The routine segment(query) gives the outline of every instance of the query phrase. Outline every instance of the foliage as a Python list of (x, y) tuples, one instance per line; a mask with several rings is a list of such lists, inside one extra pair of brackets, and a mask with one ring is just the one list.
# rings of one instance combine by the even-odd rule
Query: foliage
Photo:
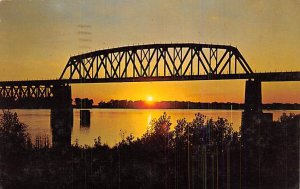
[(19, 119), (16, 113), (13, 113), (9, 111), (3, 111), (3, 113), (0, 117), (0, 140), (2, 148), (4, 151), (8, 150), (10, 151), (14, 149), (17, 151), (25, 148), (31, 143), (29, 135), (27, 131), (27, 125), (19, 121)]
[[(97, 138), (93, 147), (79, 146), (78, 141), (65, 154), (53, 149), (38, 149), (32, 150), (26, 148), (30, 156), (24, 163), (23, 167), (18, 167), (23, 179), (18, 179), (10, 174), (19, 175), (15, 172), (10, 172), (8, 168), (3, 171), (6, 175), (5, 179), (14, 178), (14, 182), (6, 181), (4, 187), (11, 188), (60, 188), (116, 188), (120, 187), (131, 188), (241, 188), (246, 188), (298, 188), (297, 182), (299, 157), (299, 131), (300, 115), (284, 115), (276, 122), (264, 123), (245, 130), (241, 138), (239, 133), (233, 130), (231, 125), (226, 119), (220, 118), (216, 120), (208, 119), (203, 114), (196, 114), (193, 120), (179, 119), (171, 130), (172, 124), (168, 115), (164, 113), (161, 117), (152, 121), (151, 129), (146, 132), (141, 138), (134, 139), (132, 134), (126, 137), (121, 133), (121, 142), (111, 148), (101, 142), (101, 137)], [(10, 113), (8, 117), (2, 118), (0, 124), (5, 123), (6, 128), (8, 123), (15, 123), (10, 125), (16, 125), (24, 129), (16, 129), (12, 130), (2, 128), (7, 133), (15, 132), (24, 134), (14, 134), (15, 138), (21, 136), (26, 137), (26, 126), (19, 122), (16, 115)], [(7, 163), (0, 159), (2, 165)]]

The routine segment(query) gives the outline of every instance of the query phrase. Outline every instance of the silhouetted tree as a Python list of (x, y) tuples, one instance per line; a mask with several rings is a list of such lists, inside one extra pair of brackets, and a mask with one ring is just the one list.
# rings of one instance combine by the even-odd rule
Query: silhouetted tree
[(1, 150), (6, 153), (11, 152), (17, 152), (21, 150), (24, 150), (31, 143), (29, 135), (27, 131), (27, 125), (19, 121), (19, 119), (16, 113), (12, 113), (9, 111), (3, 111), (3, 112), (0, 116), (0, 136)]
[(26, 150), (32, 146), (29, 135), (27, 132), (27, 125), (19, 121), (19, 119), (16, 113), (12, 113), (9, 111), (3, 111), (0, 117), (0, 170), (1, 168), (0, 175), (0, 179), (4, 187), (11, 188), (20, 188), (24, 180), (24, 169), (28, 156)]
[[(78, 141), (69, 150), (62, 154), (45, 147), (30, 149), (26, 144), (27, 139), (26, 126), (18, 121), (17, 114), (6, 113), (0, 119), (0, 128), (1, 138), (0, 179), (3, 183), (4, 188), (117, 188), (121, 186), (121, 188), (279, 188), (299, 188), (298, 178), (299, 174), (299, 133), (300, 115), (283, 115), (278, 121), (265, 123), (247, 129), (242, 133), (233, 131), (232, 126), (226, 119), (220, 118), (216, 120), (208, 119), (203, 114), (196, 114), (191, 123), (185, 119), (178, 120), (172, 131), (170, 117), (165, 113), (160, 117), (152, 121), (151, 128), (140, 138), (134, 139), (132, 133), (127, 137), (121, 132), (121, 142), (111, 148), (101, 142), (101, 137), (97, 138), (93, 147), (78, 145)], [(8, 158), (6, 160), (1, 157), (9, 153), (9, 158), (13, 149), (6, 147), (3, 141), (9, 138), (1, 136), (14, 136), (11, 143), (18, 146), (30, 155), (18, 155), (18, 163)], [(244, 160), (246, 160), (248, 172), (245, 174)], [(242, 143), (240, 133), (245, 135), (243, 139), (247, 143)], [(247, 184), (242, 180), (248, 180)], [(15, 140), (20, 137), (24, 139)], [(247, 153), (243, 153), (247, 149)]]
[(93, 104), (93, 99), (84, 98), (84, 99), (79, 98), (75, 98), (75, 106), (78, 108), (92, 108)]
[(291, 115), (283, 114), (278, 121), (272, 122), (263, 122), (259, 124), (255, 124), (243, 130), (242, 135), (243, 157), (244, 157), (243, 164), (243, 186), (246, 188), (260, 187), (261, 188), (299, 188), (299, 141), (300, 115), (289, 114)]

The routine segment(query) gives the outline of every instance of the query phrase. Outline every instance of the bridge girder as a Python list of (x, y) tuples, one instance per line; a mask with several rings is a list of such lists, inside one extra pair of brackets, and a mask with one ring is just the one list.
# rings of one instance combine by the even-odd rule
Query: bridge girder
[(143, 45), (122, 47), (110, 49), (101, 50), (75, 56), (71, 56), (61, 75), (60, 80), (66, 79), (69, 80), (82, 80), (82, 82), (98, 79), (118, 79), (138, 78), (167, 77), (173, 76), (176, 77), (199, 76), (217, 76), (227, 74), (252, 74), (253, 72), (247, 62), (238, 50), (237, 48), (230, 46), (188, 43), (178, 44), (161, 44)]
[(6, 86), (4, 85), (0, 85), (0, 99), (3, 98), (11, 98), (15, 100), (21, 99), (24, 98), (49, 98), (53, 97), (53, 92), (52, 90), (53, 86), (39, 85), (23, 85), (25, 86), (19, 85), (10, 85)]
[(0, 85), (0, 108), (50, 108), (52, 105), (54, 96), (53, 91), (53, 86), (43, 85), (22, 85), (19, 84), (15, 85)]

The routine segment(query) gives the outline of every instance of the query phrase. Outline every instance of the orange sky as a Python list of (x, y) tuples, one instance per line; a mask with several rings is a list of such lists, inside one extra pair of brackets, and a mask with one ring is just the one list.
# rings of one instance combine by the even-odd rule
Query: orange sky
[[(187, 0), (183, 1), (179, 0), (162, 1), (156, 0), (116, 0), (112, 1), (102, 0), (91, 0), (87, 1), (79, 0), (8, 0), (0, 0), (0, 80), (41, 79), (51, 79), (59, 77), (70, 55), (76, 54), (93, 50), (133, 44), (180, 42), (190, 42), (224, 44), (230, 44), (238, 48), (254, 71), (284, 71), (289, 70), (300, 71), (300, 66), (298, 57), (300, 49), (300, 22), (299, 1), (289, 0), (284, 1), (250, 0), (239, 1), (235, 0)], [(73, 96), (93, 98), (95, 102), (102, 100), (119, 99), (144, 100), (149, 96), (153, 96), (154, 100), (170, 100), (213, 101), (228, 101), (243, 102), (245, 81), (204, 81), (180, 82), (123, 83), (78, 85), (73, 87)], [(263, 102), (295, 102), (300, 103), (300, 82), (263, 83)]]

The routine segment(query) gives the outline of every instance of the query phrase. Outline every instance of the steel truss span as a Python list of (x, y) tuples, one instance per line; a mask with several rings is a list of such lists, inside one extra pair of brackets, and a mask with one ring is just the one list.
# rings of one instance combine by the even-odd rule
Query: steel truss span
[(0, 99), (3, 98), (10, 98), (14, 100), (16, 100), (26, 98), (52, 98), (53, 96), (53, 86), (37, 85), (30, 85), (26, 86), (18, 85), (14, 86), (13, 85), (9, 86), (0, 86)]
[(237, 48), (231, 46), (189, 43), (179, 43), (177, 44), (157, 44), (130, 46), (101, 50), (75, 56), (70, 57), (60, 77), (60, 80), (81, 80), (81, 82), (86, 82), (94, 80), (105, 80), (109, 81), (116, 80), (120, 82), (130, 79), (139, 79), (147, 81), (152, 78), (167, 77), (176, 77), (178, 81), (181, 78), (191, 78), (199, 76), (208, 76), (212, 78), (224, 75), (244, 74), (249, 75), (254, 74), (247, 62)]

